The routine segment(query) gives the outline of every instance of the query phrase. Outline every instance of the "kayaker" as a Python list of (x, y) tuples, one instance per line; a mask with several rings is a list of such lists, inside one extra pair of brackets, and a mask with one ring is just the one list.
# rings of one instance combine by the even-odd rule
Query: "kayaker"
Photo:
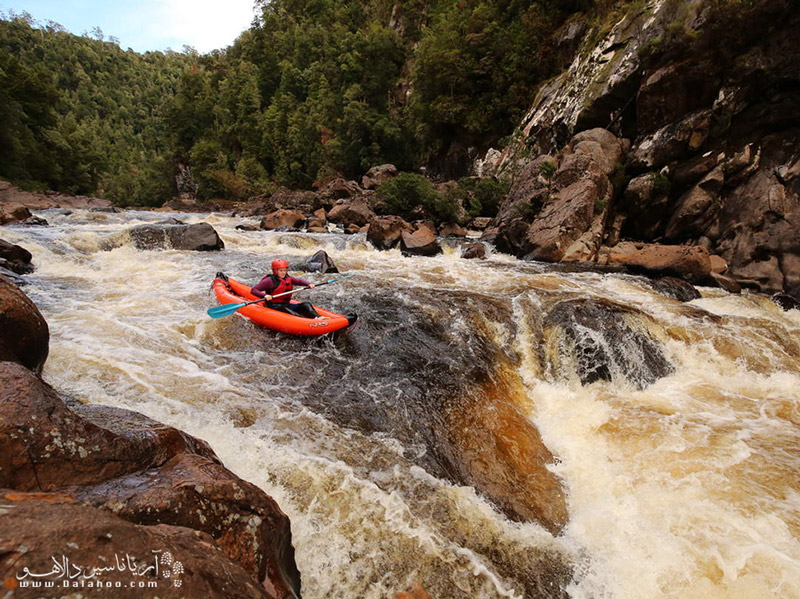
[(251, 293), (257, 297), (263, 297), (267, 307), (305, 318), (317, 318), (321, 317), (310, 302), (291, 303), (291, 295), (284, 295), (273, 300), (273, 296), (293, 290), (294, 285), (315, 288), (314, 284), (302, 279), (288, 275), (289, 263), (282, 259), (278, 259), (271, 262), (272, 274), (264, 277), (261, 281), (251, 288)]

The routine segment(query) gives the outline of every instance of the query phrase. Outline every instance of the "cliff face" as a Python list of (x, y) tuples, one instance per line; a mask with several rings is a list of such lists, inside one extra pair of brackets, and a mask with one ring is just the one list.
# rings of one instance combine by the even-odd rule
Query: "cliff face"
[[(501, 235), (519, 256), (529, 255), (531, 245), (521, 242), (548, 208), (547, 198), (560, 196), (547, 172), (531, 166), (545, 154), (553, 154), (556, 165), (575, 150), (574, 135), (600, 127), (630, 142), (616, 164), (603, 166), (614, 186), (613, 198), (608, 205), (598, 201), (596, 212), (607, 212), (601, 243), (612, 247), (620, 238), (638, 241), (702, 246), (728, 261), (730, 275), (746, 286), (765, 291), (800, 293), (800, 119), (800, 13), (794, 0), (757, 0), (749, 2), (653, 0), (643, 5), (625, 4), (617, 20), (589, 27), (570, 67), (540, 89), (531, 108), (496, 167), (514, 177), (512, 192), (498, 219)], [(583, 257), (591, 262), (600, 256), (599, 246)]]

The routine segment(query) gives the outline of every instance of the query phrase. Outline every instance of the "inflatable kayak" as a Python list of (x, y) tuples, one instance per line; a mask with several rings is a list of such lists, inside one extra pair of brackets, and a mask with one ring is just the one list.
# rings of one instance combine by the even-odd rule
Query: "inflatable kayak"
[[(287, 334), (296, 335), (318, 336), (345, 329), (354, 325), (357, 319), (357, 314), (342, 315), (314, 306), (320, 318), (304, 318), (269, 308), (260, 303), (255, 303), (240, 308), (237, 312), (260, 326)], [(222, 274), (218, 272), (212, 286), (219, 304), (242, 303), (260, 299), (250, 293), (251, 286), (239, 282)], [(301, 303), (293, 299), (292, 303)]]

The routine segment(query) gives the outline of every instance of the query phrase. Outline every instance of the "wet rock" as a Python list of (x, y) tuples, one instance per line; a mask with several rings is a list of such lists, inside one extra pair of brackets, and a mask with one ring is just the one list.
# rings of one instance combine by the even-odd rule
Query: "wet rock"
[(668, 297), (684, 302), (691, 301), (695, 299), (699, 299), (701, 296), (700, 292), (692, 285), (684, 280), (671, 277), (662, 277), (650, 283), (651, 287), (656, 291)]
[(166, 524), (193, 529), (210, 535), (217, 547), (258, 581), (266, 581), (278, 589), (277, 596), (286, 597), (299, 593), (300, 577), (295, 567), (289, 522), (275, 502), (252, 484), (240, 479), (219, 464), (200, 455), (180, 453), (157, 469), (133, 473), (92, 486), (70, 487), (61, 490), (80, 500), (111, 512), (128, 521), (144, 525)]
[[(13, 282), (0, 277), (0, 360), (7, 362), (15, 362), (37, 374), (41, 373), (49, 351), (49, 329), (46, 322), (36, 306)], [(5, 379), (0, 377), (4, 387), (6, 384)]]
[(367, 234), (367, 239), (377, 250), (389, 250), (397, 246), (400, 242), (402, 231), (410, 232), (409, 233), (413, 231), (413, 227), (399, 216), (378, 216), (371, 219), (369, 223), (369, 230)]
[(31, 216), (20, 223), (25, 226), (50, 226), (47, 220), (43, 218), (36, 216)]
[(261, 230), (261, 227), (253, 224), (245, 223), (234, 226), (236, 230), (252, 232)]
[(3, 278), (7, 281), (21, 287), (26, 285), (27, 281), (12, 271), (7, 269), (0, 265), (0, 278)]
[(350, 235), (354, 235), (362, 232), (362, 227), (357, 224), (353, 223), (348, 225), (344, 228), (344, 233)]
[(545, 339), (550, 366), (560, 376), (569, 376), (573, 368), (584, 385), (600, 380), (615, 381), (626, 380), (641, 390), (675, 370), (661, 346), (649, 333), (649, 317), (640, 311), (604, 300), (587, 299), (565, 301), (558, 304), (548, 313), (544, 320)]
[(301, 228), (305, 222), (305, 217), (301, 212), (294, 210), (285, 210), (281, 209), (264, 216), (261, 221), (260, 225), (261, 229), (270, 230), (280, 229), (286, 227), (293, 229)]
[(65, 492), (102, 507), (138, 524), (174, 524), (193, 528), (209, 534), (214, 543), (268, 589), (268, 596), (288, 597), (291, 589), (299, 592), (299, 576), (294, 564), (288, 520), (269, 497), (224, 469), (215, 454), (205, 442), (134, 412), (105, 406), (65, 404), (47, 384), (16, 363), (1, 362), (0, 377), (5, 383), (0, 390), (0, 487), (23, 491)]
[(555, 534), (561, 531), (569, 519), (564, 492), (559, 480), (547, 467), (554, 462), (554, 457), (544, 444), (537, 430), (509, 398), (522, 392), (520, 388), (515, 388), (505, 381), (486, 383), (483, 395), (465, 398), (445, 409), (445, 417), (451, 450), (456, 453), (449, 458), (461, 477), (486, 495), (510, 518), (517, 521), (536, 521)]
[(652, 275), (662, 275), (682, 277), (695, 284), (707, 284), (710, 278), (711, 268), (710, 254), (706, 248), (695, 246), (636, 244), (628, 242), (623, 242), (611, 249), (607, 257), (607, 265), (623, 265), (632, 272), (642, 273)]
[(530, 227), (530, 222), (522, 218), (517, 218), (506, 222), (496, 228), (491, 228), (484, 231), (480, 238), (480, 241), (493, 244), (498, 251), (515, 256), (520, 257), (527, 255), (530, 251), (531, 247), (527, 239), (527, 233)]
[(224, 243), (211, 225), (207, 223), (199, 223), (190, 225), (183, 224), (163, 225), (148, 224), (135, 227), (129, 230), (130, 236), (136, 248), (141, 250), (162, 249), (168, 249), (198, 251), (216, 251), (224, 248)]
[(411, 233), (404, 231), (401, 232), (401, 236), (400, 245), (402, 254), (408, 256), (412, 255), (429, 256), (433, 256), (442, 253), (443, 251), (434, 233), (428, 227), (422, 227)]
[(24, 248), (18, 245), (12, 244), (4, 240), (0, 239), (0, 266), (12, 271), (17, 274), (28, 274), (34, 272), (34, 267), (32, 263), (32, 254)]
[(474, 217), (470, 222), (468, 226), (469, 229), (479, 231), (483, 231), (487, 229), (493, 218), (487, 217)]
[(369, 223), (371, 219), (375, 217), (375, 213), (371, 209), (365, 201), (361, 200), (356, 200), (352, 201), (343, 201), (332, 208), (327, 215), (327, 219), (331, 222), (342, 224), (346, 227), (350, 225), (357, 225), (360, 227)]
[(455, 223), (443, 223), (440, 228), (438, 232), (440, 236), (447, 237), (467, 237), (467, 230), (459, 225)]
[(168, 218), (164, 219), (153, 224), (160, 225), (185, 225), (185, 222), (177, 218), (173, 217)]
[(387, 164), (371, 167), (368, 172), (362, 177), (362, 187), (365, 189), (374, 189), (384, 181), (399, 175), (397, 168), (393, 165)]
[(22, 206), (15, 206), (13, 207), (0, 207), (0, 225), (5, 225), (13, 223), (20, 223), (33, 216), (27, 208)]
[(484, 243), (471, 243), (462, 245), (461, 252), (461, 258), (466, 259), (484, 259), (486, 256), (486, 249)]
[[(158, 596), (205, 597), (223, 599), (277, 599), (281, 596), (265, 588), (244, 569), (219, 550), (209, 535), (177, 526), (164, 525), (144, 526), (133, 524), (100, 509), (79, 504), (73, 497), (63, 494), (22, 493), (9, 490), (0, 490), (3, 508), (0, 512), (0, 570), (8, 596), (42, 599), (85, 596), (95, 596), (104, 592), (88, 585), (101, 581), (121, 584), (113, 590), (113, 596), (122, 599), (141, 599), (144, 590), (136, 586), (140, 582), (158, 584), (157, 589), (148, 589), (145, 594), (155, 591)], [(54, 572), (54, 561), (62, 556), (70, 562), (63, 565), (70, 576), (24, 577), (24, 568), (35, 575)], [(54, 581), (53, 587), (24, 588), (20, 585), (29, 580)], [(134, 560), (137, 576), (126, 570), (118, 571), (116, 565), (120, 559), (127, 565), (128, 555)], [(65, 582), (75, 586), (65, 587)]]
[(320, 209), (315, 211), (313, 215), (306, 220), (306, 227), (309, 232), (327, 232), (327, 219), (325, 209)]
[(96, 483), (135, 471), (159, 466), (178, 453), (189, 452), (213, 458), (214, 454), (206, 444), (174, 429), (155, 422), (139, 414), (111, 408), (83, 407), (69, 410), (52, 388), (22, 366), (3, 361), (0, 365), (0, 376), (4, 382), (0, 395), (0, 487), (28, 491), (48, 491), (71, 485)]
[(771, 296), (770, 299), (779, 306), (785, 311), (792, 310), (800, 310), (800, 300), (790, 295), (786, 294), (776, 293)]
[(323, 250), (319, 250), (308, 259), (299, 263), (293, 263), (290, 267), (292, 271), (314, 272), (323, 273), (338, 273), (339, 271), (332, 258)]
[(712, 273), (723, 274), (728, 271), (728, 265), (726, 261), (721, 257), (714, 254), (710, 254), (711, 270)]
[(717, 287), (724, 289), (730, 293), (739, 294), (742, 289), (742, 285), (734, 279), (728, 276), (712, 271), (711, 276), (714, 283)]

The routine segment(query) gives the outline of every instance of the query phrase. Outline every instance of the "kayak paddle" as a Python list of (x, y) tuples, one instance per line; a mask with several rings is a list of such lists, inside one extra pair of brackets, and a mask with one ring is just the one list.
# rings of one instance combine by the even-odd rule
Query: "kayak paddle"
[[(207, 310), (207, 314), (213, 318), (220, 318), (234, 313), (245, 306), (261, 302), (265, 302), (263, 298), (257, 300), (233, 304), (225, 304), (213, 307)], [(341, 281), (354, 276), (354, 274), (350, 274), (340, 278), (328, 280), (315, 285), (315, 288), (325, 285)], [(310, 288), (308, 287), (301, 287), (297, 289), (272, 296), (274, 298), (290, 295)]]

